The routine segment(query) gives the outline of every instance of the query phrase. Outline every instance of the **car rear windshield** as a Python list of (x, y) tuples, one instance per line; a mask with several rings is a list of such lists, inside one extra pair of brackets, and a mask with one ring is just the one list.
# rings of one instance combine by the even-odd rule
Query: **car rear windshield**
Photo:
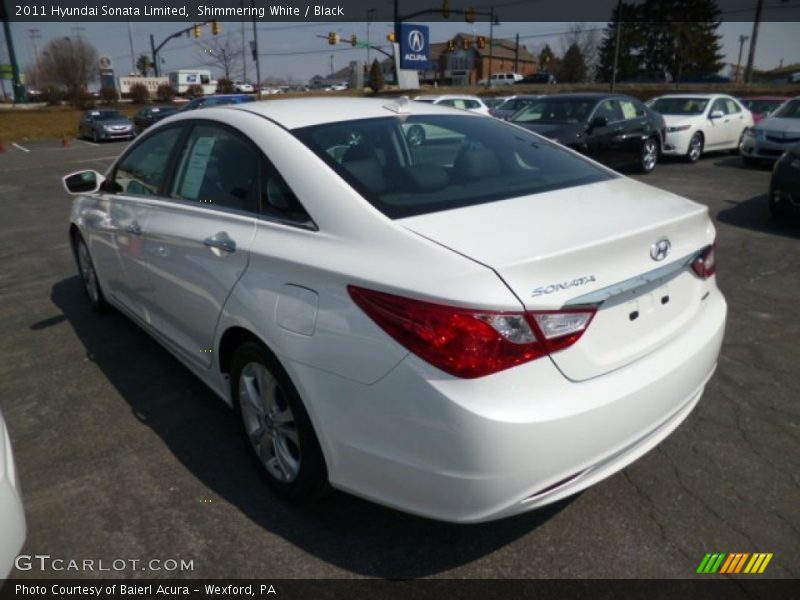
[(589, 115), (598, 101), (593, 98), (573, 98), (543, 97), (530, 102), (511, 118), (512, 122), (525, 123), (546, 123), (573, 124), (583, 122)]
[(795, 99), (788, 101), (772, 114), (773, 117), (782, 118), (791, 118), (796, 119), (800, 118), (800, 98), (795, 98)]
[(413, 115), (338, 122), (297, 129), (292, 132), (368, 201), (389, 218), (400, 218), (491, 202), (613, 179), (615, 175), (545, 139), (499, 120), (479, 116), (437, 115)]
[(709, 101), (708, 99), (702, 98), (681, 97), (679, 98), (658, 98), (649, 106), (655, 111), (663, 115), (698, 115), (704, 112)]

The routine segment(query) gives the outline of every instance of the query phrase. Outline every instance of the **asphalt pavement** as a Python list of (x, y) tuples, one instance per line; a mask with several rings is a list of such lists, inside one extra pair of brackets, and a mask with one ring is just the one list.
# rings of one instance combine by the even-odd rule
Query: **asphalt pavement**
[[(173, 571), (127, 566), (113, 574), (134, 577), (189, 576), (195, 577), (344, 578), (369, 576), (403, 578), (693, 577), (706, 552), (773, 552), (766, 577), (800, 577), (800, 382), (797, 361), (800, 332), (800, 222), (773, 224), (765, 206), (770, 170), (744, 168), (735, 155), (710, 155), (691, 165), (676, 161), (660, 164), (654, 173), (636, 178), (708, 205), (718, 230), (718, 281), (731, 307), (720, 364), (695, 412), (664, 443), (625, 470), (569, 500), (529, 514), (485, 525), (457, 526), (420, 519), (337, 492), (315, 506), (296, 509), (273, 496), (250, 461), (233, 413), (152, 339), (119, 314), (94, 315), (84, 296), (66, 238), (70, 201), (60, 186), (61, 175), (85, 168), (105, 169), (126, 144), (97, 145), (73, 140), (67, 148), (53, 141), (7, 148), (0, 156), (0, 340), (0, 405), (10, 429), (24, 495), (29, 531), (23, 553), (72, 560), (192, 560), (192, 570)], [(12, 577), (104, 577), (108, 572), (33, 568), (12, 573)]]

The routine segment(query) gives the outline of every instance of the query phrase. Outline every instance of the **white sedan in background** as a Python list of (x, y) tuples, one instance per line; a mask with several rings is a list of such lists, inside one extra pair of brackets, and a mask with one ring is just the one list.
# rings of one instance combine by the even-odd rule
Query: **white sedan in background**
[(703, 153), (726, 150), (737, 150), (742, 140), (744, 131), (754, 124), (752, 113), (733, 97), (721, 94), (676, 94), (658, 97), (646, 102), (651, 109), (663, 115), (667, 128), (662, 151), (664, 155), (684, 157), (691, 162), (697, 161)]
[[(65, 188), (75, 196), (68, 233), (89, 303), (99, 311), (111, 303), (152, 335), (239, 413), (245, 439), (269, 486), (287, 498), (303, 501), (319, 496), (329, 485), (411, 513), (458, 523), (486, 521), (532, 510), (578, 492), (620, 470), (660, 443), (692, 412), (716, 366), (726, 320), (726, 304), (715, 279), (714, 228), (705, 206), (625, 177), (547, 139), (506, 122), (440, 106), (398, 99), (310, 98), (244, 104), (173, 116), (149, 128), (103, 175), (89, 170), (65, 176)], [(436, 139), (409, 144), (406, 131), (417, 125), (439, 131)]]
[(18, 554), (25, 540), (26, 534), (26, 521), (21, 498), (19, 481), (13, 456), (9, 435), (1, 412), (0, 414), (0, 587), (2, 587), (2, 580), (6, 579), (14, 565), (14, 561)]
[(470, 95), (419, 95), (414, 98), (415, 101), (423, 102), (465, 110), (488, 116), (490, 115), (489, 108), (478, 96)]

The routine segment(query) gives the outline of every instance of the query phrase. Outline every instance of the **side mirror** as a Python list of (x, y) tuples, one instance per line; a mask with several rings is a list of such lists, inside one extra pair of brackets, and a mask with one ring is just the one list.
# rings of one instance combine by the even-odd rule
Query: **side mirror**
[(600, 128), (604, 127), (608, 125), (608, 119), (603, 116), (597, 116), (590, 121), (588, 129)]
[(67, 175), (62, 178), (62, 182), (66, 190), (70, 194), (75, 195), (91, 193), (97, 192), (105, 181), (105, 177), (96, 171), (92, 170), (81, 171)]
[(709, 119), (713, 120), (718, 119), (723, 117), (724, 115), (723, 111), (719, 110), (713, 110), (709, 115)]

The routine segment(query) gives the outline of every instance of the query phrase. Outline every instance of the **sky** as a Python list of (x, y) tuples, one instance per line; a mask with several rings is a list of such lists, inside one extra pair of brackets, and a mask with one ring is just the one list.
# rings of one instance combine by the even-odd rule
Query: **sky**
[[(348, 40), (353, 33), (360, 39), (367, 39), (367, 22), (351, 23), (258, 23), (258, 34), (262, 79), (272, 77), (304, 83), (315, 74), (326, 75), (345, 66), (352, 60), (366, 61), (366, 49), (351, 49), (349, 44), (329, 46), (326, 38), (329, 31), (335, 31)], [(19, 63), (23, 65), (34, 63), (34, 47), (30, 29), (37, 29), (39, 50), (52, 38), (79, 35), (93, 43), (101, 55), (111, 56), (116, 75), (128, 75), (132, 70), (128, 22), (92, 23), (31, 23), (15, 22), (10, 25)], [(800, 23), (762, 22), (759, 31), (755, 67), (762, 69), (775, 68), (783, 59), (783, 64), (800, 63)], [(563, 51), (563, 35), (571, 23), (502, 22), (494, 28), (494, 37), (513, 39), (516, 34), (520, 34), (520, 43), (536, 51), (548, 42), (558, 55)], [(163, 72), (184, 68), (206, 67), (201, 50), (202, 43), (213, 37), (206, 26), (199, 41), (189, 37), (172, 40), (161, 51)], [(157, 45), (170, 34), (185, 26), (180, 23), (137, 22), (132, 24), (134, 54), (149, 53), (151, 32)], [(739, 51), (739, 35), (752, 35), (752, 22), (724, 22), (718, 30), (722, 37), (725, 62), (736, 64)], [(445, 41), (458, 32), (472, 32), (489, 36), (489, 23), (442, 22), (430, 24), (431, 42)], [(386, 34), (391, 31), (391, 23), (371, 23), (369, 37), (373, 44), (386, 44)], [(229, 38), (232, 43), (242, 44), (242, 23), (222, 22), (222, 35)], [(248, 79), (255, 80), (255, 66), (248, 53)], [(245, 34), (248, 45), (253, 31), (251, 22), (245, 24)], [(4, 39), (0, 51), (0, 63), (7, 62)], [(587, 27), (605, 28), (606, 23), (585, 23)], [(742, 63), (746, 63), (749, 45), (745, 42)], [(219, 70), (211, 66), (214, 76), (221, 76)], [(371, 51), (370, 60), (376, 57), (376, 51)], [(241, 78), (241, 65), (235, 77)]]

